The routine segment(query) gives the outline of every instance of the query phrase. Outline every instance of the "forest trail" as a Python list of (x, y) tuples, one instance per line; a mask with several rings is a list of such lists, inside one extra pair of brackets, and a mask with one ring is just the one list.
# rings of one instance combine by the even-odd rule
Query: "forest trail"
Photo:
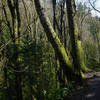
[(89, 87), (87, 90), (87, 88), (83, 90), (82, 90), (79, 92), (75, 93), (72, 99), (70, 100), (100, 100), (100, 72), (90, 72), (92, 73), (87, 73), (86, 76), (87, 81), (86, 85), (87, 83)]

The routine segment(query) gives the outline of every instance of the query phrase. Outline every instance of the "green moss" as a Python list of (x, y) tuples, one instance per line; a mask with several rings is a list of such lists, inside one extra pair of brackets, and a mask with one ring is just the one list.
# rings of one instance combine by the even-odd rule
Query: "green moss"
[(80, 40), (76, 40), (77, 46), (76, 44), (77, 48), (77, 52), (78, 60), (80, 64), (81, 68), (83, 71), (87, 71), (87, 69), (84, 63), (84, 59), (82, 55), (82, 48), (81, 41)]
[[(58, 36), (55, 35), (55, 42), (57, 43), (59, 52), (61, 52), (62, 56), (64, 60), (68, 66), (68, 67), (72, 68), (72, 66), (70, 62), (69, 57), (67, 55), (66, 51), (64, 47), (60, 41), (58, 37)], [(55, 32), (54, 34), (56, 34)]]

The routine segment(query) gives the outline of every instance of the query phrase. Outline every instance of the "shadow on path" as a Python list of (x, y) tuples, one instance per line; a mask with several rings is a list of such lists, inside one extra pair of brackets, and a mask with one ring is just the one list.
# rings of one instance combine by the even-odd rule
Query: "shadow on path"
[(100, 72), (96, 72), (98, 73), (94, 73), (88, 74), (86, 75), (86, 79), (88, 83), (89, 89), (87, 86), (88, 89), (83, 91), (83, 90), (77, 93), (74, 93), (76, 94), (72, 97), (73, 98), (69, 100), (100, 100)]
[(87, 78), (89, 81), (90, 88), (86, 93), (84, 96), (84, 100), (100, 100), (100, 74), (95, 75), (97, 74), (93, 75), (93, 77), (89, 78)]

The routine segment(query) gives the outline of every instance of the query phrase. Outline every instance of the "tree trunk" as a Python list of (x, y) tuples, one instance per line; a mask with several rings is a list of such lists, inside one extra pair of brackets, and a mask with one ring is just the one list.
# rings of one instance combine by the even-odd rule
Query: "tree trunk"
[(21, 78), (21, 73), (17, 71), (20, 71), (20, 56), (19, 52), (20, 48), (20, 37), (21, 27), (21, 23), (19, 11), (19, 0), (14, 0), (13, 5), (11, 1), (12, 0), (7, 0), (8, 6), (11, 14), (12, 20), (12, 34), (13, 38), (12, 36), (12, 41), (14, 45), (14, 50), (15, 52), (13, 56), (14, 60), (13, 58), (12, 61), (14, 65), (14, 70), (16, 71), (15, 74), (15, 86), (16, 100), (23, 100), (22, 93)]
[(85, 72), (86, 68), (84, 62), (84, 60), (82, 56), (82, 48), (81, 43), (78, 32), (77, 19), (75, 8), (75, 1), (73, 0), (66, 0), (67, 9), (67, 13), (69, 26), (69, 33), (71, 41), (72, 51), (72, 55), (74, 67), (75, 72), (80, 75), (78, 76), (81, 77), (82, 77), (82, 73), (81, 70), (84, 70)]
[(34, 0), (37, 13), (38, 13), (41, 23), (45, 31), (48, 38), (48, 39), (53, 47), (55, 51), (56, 52), (58, 57), (63, 70), (65, 75), (66, 75), (68, 79), (71, 79), (71, 75), (74, 73), (73, 70), (72, 66), (67, 55), (64, 47), (60, 41), (58, 37), (51, 24), (49, 20), (44, 11), (44, 9), (41, 5), (41, 0)]

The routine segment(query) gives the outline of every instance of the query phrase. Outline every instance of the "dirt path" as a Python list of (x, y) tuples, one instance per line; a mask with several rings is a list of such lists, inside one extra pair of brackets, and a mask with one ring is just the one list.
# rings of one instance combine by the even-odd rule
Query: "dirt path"
[(89, 73), (91, 74), (86, 76), (88, 79), (88, 83), (91, 88), (88, 90), (84, 97), (84, 100), (100, 100), (100, 72), (95, 72), (97, 73)]
[(96, 73), (92, 72), (87, 74), (86, 75), (86, 76), (89, 88), (83, 91), (83, 90), (78, 93), (76, 92), (77, 93), (73, 95), (76, 95), (70, 100), (100, 100), (100, 72), (94, 72)]

